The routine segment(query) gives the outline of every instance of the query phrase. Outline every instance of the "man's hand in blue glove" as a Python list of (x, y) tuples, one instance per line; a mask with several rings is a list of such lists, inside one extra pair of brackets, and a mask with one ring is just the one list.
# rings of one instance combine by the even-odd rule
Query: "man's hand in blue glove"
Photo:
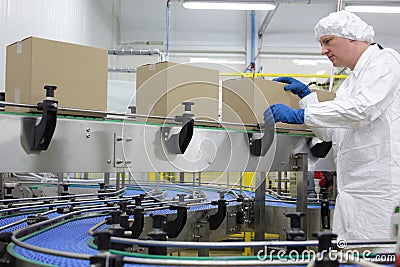
[(297, 80), (293, 78), (289, 77), (279, 77), (272, 80), (278, 82), (288, 83), (289, 84), (284, 87), (285, 90), (289, 90), (293, 93), (298, 95), (301, 99), (302, 98), (310, 94), (311, 92), (308, 86)]
[(264, 115), (264, 121), (266, 125), (271, 125), (271, 123), (276, 122), (281, 122), (291, 124), (303, 124), (304, 122), (304, 109), (301, 109), (295, 110), (283, 104), (274, 104), (265, 110)]

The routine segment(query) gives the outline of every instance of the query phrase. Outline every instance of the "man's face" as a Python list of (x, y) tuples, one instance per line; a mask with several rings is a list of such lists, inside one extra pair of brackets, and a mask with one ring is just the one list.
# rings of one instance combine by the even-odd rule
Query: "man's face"
[(338, 67), (353, 67), (352, 62), (352, 40), (332, 35), (322, 35), (319, 40), (322, 48), (322, 54), (327, 56), (329, 60), (333, 63), (333, 66)]

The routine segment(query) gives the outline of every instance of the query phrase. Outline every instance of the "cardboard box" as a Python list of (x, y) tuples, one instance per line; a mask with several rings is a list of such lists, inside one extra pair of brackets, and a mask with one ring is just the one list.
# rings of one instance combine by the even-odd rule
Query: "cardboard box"
[[(335, 93), (324, 90), (316, 89), (311, 89), (311, 91), (316, 93), (319, 101), (320, 102), (330, 101), (334, 99), (336, 95)], [(293, 94), (292, 95), (292, 108), (297, 109), (299, 108), (299, 103), (300, 99), (297, 95)], [(298, 132), (302, 130), (308, 129), (305, 124), (300, 124), (302, 125), (291, 125), (292, 127), (290, 128), (299, 129), (295, 132), (298, 133), (304, 133), (302, 132)]]
[(332, 100), (336, 97), (336, 94), (334, 92), (330, 92), (326, 90), (316, 89), (311, 89), (312, 92), (316, 92), (319, 102), (331, 101)]
[[(194, 66), (169, 62), (160, 62), (162, 63), (151, 64), (138, 67), (136, 75), (136, 92), (137, 114), (150, 115), (168, 117), (172, 117), (184, 114), (184, 107), (181, 102), (187, 101), (194, 102), (191, 113), (195, 114), (195, 119), (218, 121), (219, 71)], [(139, 119), (137, 120), (157, 122), (163, 122), (163, 120), (149, 119)]]
[[(291, 93), (283, 89), (285, 84), (268, 80), (257, 78), (242, 78), (226, 80), (222, 84), (222, 121), (227, 122), (232, 122), (246, 124), (251, 124), (255, 125), (259, 123), (263, 123), (263, 113), (268, 106), (272, 104), (281, 103), (291, 107), (292, 103)], [(250, 129), (255, 127), (233, 127), (229, 125), (226, 125), (227, 128), (237, 128)], [(276, 127), (289, 127), (287, 124), (281, 123), (277, 123)]]
[[(6, 101), (11, 102), (29, 104), (36, 104), (45, 100), (45, 94), (44, 85), (56, 85), (55, 99), (59, 101), (59, 106), (72, 108), (96, 110), (107, 110), (107, 88), (108, 66), (108, 54), (107, 49), (97, 48), (67, 43), (33, 37), (30, 37), (7, 46), (6, 63)], [(35, 109), (31, 110), (15, 107), (7, 107), (6, 111), (29, 112), (39, 112)], [(58, 112), (64, 114), (90, 116), (99, 116), (103, 117), (104, 115), (75, 112)]]
[[(222, 84), (222, 121), (227, 122), (232, 122), (244, 124), (255, 124), (263, 122), (263, 114), (266, 108), (270, 105), (278, 103), (282, 103), (295, 109), (299, 109), (299, 104), (300, 98), (296, 95), (284, 90), (285, 84), (268, 80), (257, 78), (242, 78), (226, 80)], [(311, 133), (303, 131), (308, 128), (303, 124), (299, 125), (295, 124), (280, 123), (276, 123), (277, 131), (283, 132), (302, 133)], [(327, 91), (315, 89), (311, 89), (312, 92), (316, 92), (320, 102), (332, 100), (335, 98), (335, 94)], [(234, 127), (226, 125), (227, 128), (235, 128), (250, 129), (253, 127), (246, 127), (242, 126)]]

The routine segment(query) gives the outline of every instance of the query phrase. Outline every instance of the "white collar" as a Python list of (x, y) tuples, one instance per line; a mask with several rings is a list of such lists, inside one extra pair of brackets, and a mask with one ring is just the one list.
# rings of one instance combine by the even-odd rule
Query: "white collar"
[(353, 73), (355, 77), (358, 77), (358, 75), (363, 68), (365, 66), (373, 52), (380, 50), (378, 46), (375, 43), (374, 45), (370, 45), (362, 54), (356, 64), (353, 71), (350, 71), (350, 73)]

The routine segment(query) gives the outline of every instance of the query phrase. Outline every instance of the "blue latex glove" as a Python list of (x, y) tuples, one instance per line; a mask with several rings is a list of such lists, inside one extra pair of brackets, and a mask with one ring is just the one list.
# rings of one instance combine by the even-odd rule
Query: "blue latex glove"
[(304, 122), (304, 109), (300, 109), (296, 110), (283, 104), (274, 104), (265, 110), (264, 115), (264, 121), (266, 125), (271, 125), (271, 123), (276, 122), (281, 122), (291, 124), (303, 124)]
[(289, 77), (279, 77), (272, 80), (274, 81), (286, 83), (288, 83), (289, 84), (284, 87), (285, 90), (289, 90), (293, 93), (298, 95), (301, 99), (302, 98), (310, 94), (311, 92), (308, 86), (297, 80), (293, 78)]

